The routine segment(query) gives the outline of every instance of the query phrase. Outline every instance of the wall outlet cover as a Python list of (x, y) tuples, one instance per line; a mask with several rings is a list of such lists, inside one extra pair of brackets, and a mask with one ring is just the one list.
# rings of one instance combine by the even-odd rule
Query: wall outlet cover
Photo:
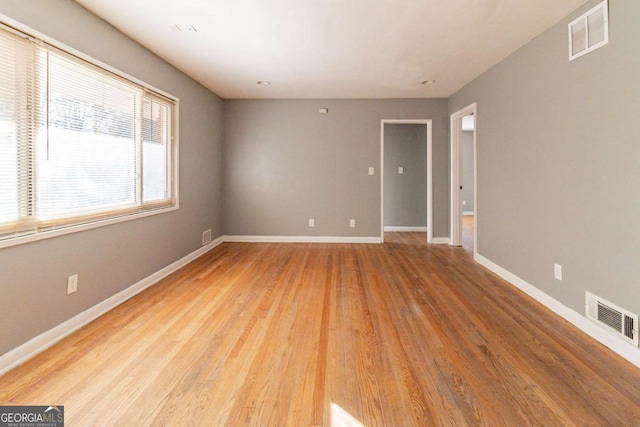
[(68, 295), (76, 292), (78, 287), (78, 274), (75, 274), (68, 277), (67, 289), (67, 293)]
[(554, 276), (556, 280), (562, 281), (562, 266), (556, 263), (554, 263)]

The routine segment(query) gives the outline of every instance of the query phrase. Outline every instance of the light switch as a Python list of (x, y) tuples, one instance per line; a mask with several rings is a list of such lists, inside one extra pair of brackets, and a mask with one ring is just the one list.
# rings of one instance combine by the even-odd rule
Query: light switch
[(374, 167), (369, 167), (368, 172), (369, 175), (374, 175)]
[(404, 173), (404, 169), (401, 165), (398, 169), (398, 174), (402, 174)]

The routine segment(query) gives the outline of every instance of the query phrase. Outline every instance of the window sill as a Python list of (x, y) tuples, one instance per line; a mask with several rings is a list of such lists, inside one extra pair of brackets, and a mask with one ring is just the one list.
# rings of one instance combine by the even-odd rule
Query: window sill
[(27, 235), (7, 238), (0, 241), (0, 249), (60, 236), (88, 230), (101, 227), (139, 219), (160, 214), (178, 210), (179, 206), (177, 202), (174, 206), (141, 212), (135, 214), (127, 215), (101, 220), (75, 225), (66, 226), (56, 229), (33, 233)]

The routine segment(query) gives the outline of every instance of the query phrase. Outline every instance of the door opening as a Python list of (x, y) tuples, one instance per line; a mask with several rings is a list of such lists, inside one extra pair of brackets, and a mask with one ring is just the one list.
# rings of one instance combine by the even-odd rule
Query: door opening
[[(387, 225), (387, 230), (406, 231), (426, 231), (426, 238), (428, 243), (432, 242), (433, 219), (432, 214), (432, 121), (428, 119), (420, 120), (381, 120), (381, 161), (380, 165), (381, 187), (381, 241), (384, 242), (385, 224), (385, 200), (391, 201), (398, 198), (399, 194), (389, 194), (385, 198), (385, 169), (391, 178), (399, 178), (387, 183), (387, 192), (395, 185), (402, 185), (411, 179), (421, 181), (418, 184), (425, 184), (426, 179), (426, 195), (420, 195), (425, 197), (417, 197), (419, 205), (423, 199), (426, 203), (426, 209), (421, 206), (415, 206), (414, 213), (403, 212), (401, 208), (397, 211), (398, 206), (387, 206), (387, 217), (392, 218), (397, 218), (398, 224)], [(393, 140), (388, 131), (395, 125), (423, 125), (417, 134), (426, 136), (426, 170), (418, 171), (419, 163), (405, 163), (394, 158), (390, 155), (385, 160), (385, 144), (393, 144)], [(416, 131), (406, 127), (395, 127), (393, 134), (400, 132), (411, 133)], [(393, 167), (393, 176), (391, 176), (392, 171), (388, 168)], [(416, 215), (427, 217), (416, 218)], [(385, 142), (385, 134), (389, 135)], [(413, 214), (413, 219), (408, 218)], [(404, 226), (402, 221), (407, 222)], [(407, 217), (402, 218), (406, 213)], [(401, 153), (397, 154), (402, 157)]]
[(474, 114), (462, 117), (462, 145), (461, 149), (462, 187), (462, 214), (461, 244), (465, 250), (472, 254), (474, 246), (475, 210), (475, 198), (474, 194), (475, 188), (474, 178), (475, 178), (474, 170), (475, 166), (474, 157), (474, 134), (475, 130), (474, 123)]
[(474, 256), (477, 252), (477, 220), (478, 216), (477, 195), (477, 149), (476, 145), (477, 135), (477, 104), (474, 103), (452, 114), (450, 126), (451, 132), (451, 169), (450, 244), (454, 246), (466, 246)]

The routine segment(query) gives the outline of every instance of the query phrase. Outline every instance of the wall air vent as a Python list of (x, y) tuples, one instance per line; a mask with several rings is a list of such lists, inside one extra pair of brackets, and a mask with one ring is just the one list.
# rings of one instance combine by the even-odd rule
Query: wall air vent
[(637, 347), (638, 345), (638, 315), (633, 314), (593, 294), (586, 292), (586, 314), (587, 318), (595, 322), (621, 338)]
[(568, 27), (569, 31), (569, 61), (573, 60), (598, 48), (607, 44), (609, 37), (608, 8), (608, 2), (604, 1), (583, 15), (571, 22)]
[(208, 230), (203, 231), (202, 236), (202, 246), (211, 243), (211, 229), (206, 229)]

